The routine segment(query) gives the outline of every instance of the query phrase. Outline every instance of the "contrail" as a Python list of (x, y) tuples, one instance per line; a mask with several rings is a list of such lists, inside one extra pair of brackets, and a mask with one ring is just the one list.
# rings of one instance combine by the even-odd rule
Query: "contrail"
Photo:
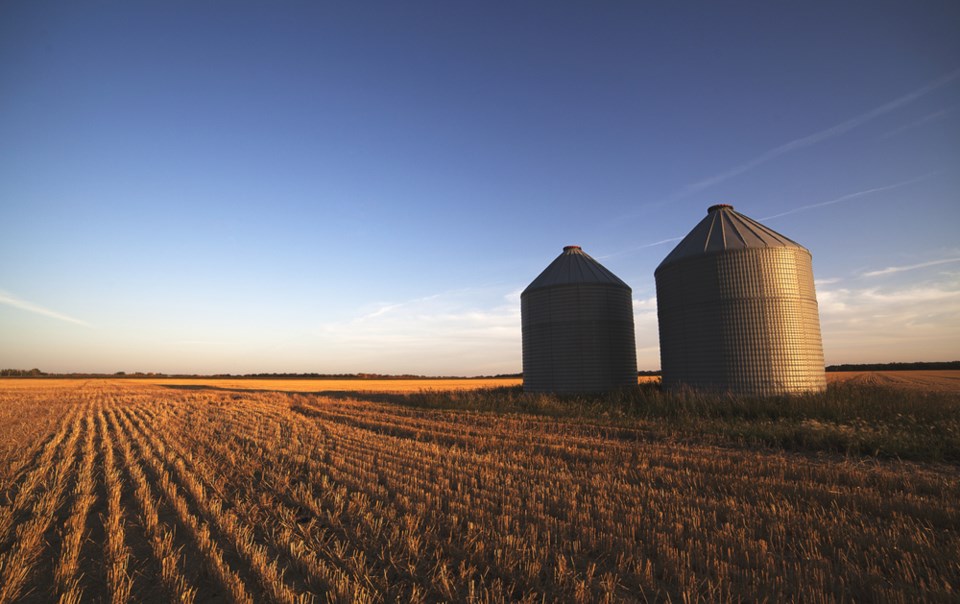
[(958, 107), (955, 105), (950, 107), (928, 114), (912, 122), (906, 124), (887, 132), (879, 137), (880, 140), (893, 137), (901, 133), (921, 126), (925, 124), (945, 118)]
[(960, 68), (924, 85), (918, 89), (860, 115), (826, 129), (804, 137), (796, 139), (769, 150), (757, 157), (727, 171), (686, 186), (675, 197), (683, 197), (700, 191), (748, 171), (784, 154), (804, 148), (845, 133), (865, 123), (915, 101), (946, 85), (960, 77)]
[(654, 242), (608, 254), (596, 256), (597, 259), (608, 259), (644, 249), (661, 245), (673, 242), (680, 241), (684, 237), (675, 237)]
[(23, 310), (63, 321), (72, 323), (86, 327), (92, 327), (89, 323), (49, 309), (21, 300), (6, 292), (0, 291), (0, 304), (5, 304)]
[[(939, 172), (932, 172), (924, 175), (893, 184), (864, 190), (844, 195), (835, 199), (799, 207), (780, 213), (757, 219), (761, 221), (766, 221), (809, 210), (839, 203), (874, 193), (895, 189), (926, 180), (941, 173)], [(615, 252), (609, 254), (596, 256), (597, 259), (607, 259), (638, 251), (644, 249), (678, 241), (684, 237), (674, 237)]]
[(864, 273), (863, 277), (872, 277), (923, 268), (950, 263), (960, 262), (960, 257), (952, 257), (954, 258), (949, 258), (931, 261), (913, 265), (894, 267), (888, 267), (880, 270)]
[(845, 195), (838, 198), (827, 201), (795, 208), (784, 212), (758, 219), (764, 221), (821, 207), (835, 204), (874, 193), (898, 188), (928, 179), (940, 173), (935, 172), (897, 183), (885, 186), (873, 188)]

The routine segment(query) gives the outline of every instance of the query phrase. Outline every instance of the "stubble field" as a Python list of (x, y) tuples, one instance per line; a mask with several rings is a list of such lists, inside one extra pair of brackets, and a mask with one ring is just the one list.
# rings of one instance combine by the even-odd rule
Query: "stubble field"
[(828, 383), (837, 383), (846, 382), (850, 383), (874, 385), (926, 392), (960, 392), (960, 370), (940, 370), (938, 371), (860, 371), (827, 373)]
[(377, 396), (293, 392), (269, 386), (121, 381), (0, 380), (0, 602), (279, 601), (775, 601), (955, 601), (960, 595), (960, 472), (954, 463), (925, 463), (742, 446), (615, 421), (424, 408)]

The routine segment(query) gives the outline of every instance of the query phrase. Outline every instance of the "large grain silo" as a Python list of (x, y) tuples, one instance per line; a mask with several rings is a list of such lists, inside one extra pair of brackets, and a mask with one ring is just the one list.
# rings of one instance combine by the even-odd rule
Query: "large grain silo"
[(568, 246), (521, 294), (522, 338), (524, 390), (530, 392), (547, 392), (570, 393), (607, 391), (637, 384), (636, 353), (631, 288), (577, 246)]
[(655, 270), (657, 292), (663, 384), (666, 389), (680, 385), (752, 395), (775, 395), (822, 391), (826, 388), (820, 325), (809, 250), (723, 204), (710, 207), (707, 215), (676, 247)]

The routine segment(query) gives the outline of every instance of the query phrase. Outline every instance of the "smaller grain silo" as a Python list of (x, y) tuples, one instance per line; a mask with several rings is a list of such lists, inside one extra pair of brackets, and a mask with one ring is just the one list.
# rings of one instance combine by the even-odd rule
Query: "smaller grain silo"
[(632, 296), (631, 288), (577, 246), (569, 246), (521, 293), (522, 345), (524, 391), (531, 392), (580, 393), (609, 391), (617, 388), (636, 385), (637, 377)]
[(826, 388), (820, 326), (810, 252), (802, 246), (734, 210), (732, 206), (723, 204), (710, 207), (707, 215), (676, 247), (655, 270), (658, 306), (663, 387), (669, 388), (681, 385), (751, 395), (775, 395), (822, 391)]

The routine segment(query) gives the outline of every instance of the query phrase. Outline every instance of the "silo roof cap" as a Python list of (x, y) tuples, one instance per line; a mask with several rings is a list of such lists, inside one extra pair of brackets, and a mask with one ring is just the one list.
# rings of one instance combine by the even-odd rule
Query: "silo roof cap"
[(533, 290), (557, 286), (581, 284), (604, 285), (610, 285), (630, 289), (628, 285), (590, 256), (584, 252), (580, 246), (571, 245), (563, 247), (563, 252), (525, 289), (523, 293)]
[(807, 250), (803, 246), (748, 217), (734, 210), (733, 206), (728, 204), (716, 204), (708, 208), (708, 213), (670, 253), (660, 264), (657, 269), (685, 258), (726, 251), (749, 249), (757, 249), (777, 247), (792, 247)]

